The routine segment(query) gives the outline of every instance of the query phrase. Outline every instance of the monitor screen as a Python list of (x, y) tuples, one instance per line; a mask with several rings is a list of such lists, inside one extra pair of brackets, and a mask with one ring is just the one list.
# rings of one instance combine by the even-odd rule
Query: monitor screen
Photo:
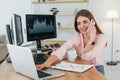
[(56, 20), (54, 15), (34, 15), (30, 14), (32, 15), (28, 14), (26, 16), (26, 20), (27, 34), (27, 40), (30, 41), (39, 40), (52, 38), (56, 38)]
[(23, 42), (23, 37), (22, 24), (21, 16), (20, 16), (16, 14), (14, 14), (12, 20), (12, 25), (14, 37), (14, 41), (15, 45), (16, 45), (20, 46)]
[(6, 24), (7, 37), (8, 37), (9, 44), (13, 44), (13, 39), (12, 30), (9, 24)]
[(56, 38), (57, 37), (56, 28), (56, 19), (55, 15), (42, 15), (38, 14), (40, 15), (36, 14), (26, 14), (26, 22), (27, 36), (27, 41), (35, 41), (35, 40), (39, 42), (36, 42), (40, 44), (39, 44), (36, 45), (40, 45), (39, 48), (41, 45), (41, 44), (40, 42), (40, 40), (47, 39)]

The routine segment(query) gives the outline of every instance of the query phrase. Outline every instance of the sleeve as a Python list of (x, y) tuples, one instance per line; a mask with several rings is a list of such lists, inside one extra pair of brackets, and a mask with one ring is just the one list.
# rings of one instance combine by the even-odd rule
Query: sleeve
[(100, 35), (99, 35), (96, 41), (94, 48), (90, 51), (86, 53), (81, 55), (81, 59), (82, 58), (88, 61), (91, 60), (97, 55), (103, 54), (107, 41), (107, 38), (102, 34)]
[(58, 49), (51, 54), (57, 56), (57, 58), (61, 61), (64, 57), (68, 50), (73, 48), (75, 43), (76, 43), (76, 39), (77, 41), (76, 37), (76, 36), (66, 42)]

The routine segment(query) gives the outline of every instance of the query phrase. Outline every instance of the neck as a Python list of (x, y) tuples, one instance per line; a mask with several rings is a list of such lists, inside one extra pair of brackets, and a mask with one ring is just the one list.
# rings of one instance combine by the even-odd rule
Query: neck
[(89, 36), (89, 34), (88, 33), (84, 34), (82, 32), (83, 38), (88, 38)]

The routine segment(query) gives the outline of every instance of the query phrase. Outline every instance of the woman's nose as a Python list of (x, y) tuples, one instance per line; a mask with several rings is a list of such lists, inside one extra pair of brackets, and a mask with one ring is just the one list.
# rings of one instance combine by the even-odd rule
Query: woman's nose
[(83, 23), (81, 23), (80, 27), (83, 28)]
[(81, 28), (85, 27), (84, 26), (83, 22), (82, 24), (81, 22)]

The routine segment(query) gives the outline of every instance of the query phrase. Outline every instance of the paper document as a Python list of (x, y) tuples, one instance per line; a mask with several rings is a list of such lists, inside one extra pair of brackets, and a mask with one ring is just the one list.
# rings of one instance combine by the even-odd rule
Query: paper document
[(81, 72), (80, 73), (85, 71), (93, 67), (93, 65), (89, 65), (79, 64), (71, 63), (63, 61), (60, 63), (56, 64), (53, 66), (51, 67), (54, 68), (64, 70), (77, 72)]

